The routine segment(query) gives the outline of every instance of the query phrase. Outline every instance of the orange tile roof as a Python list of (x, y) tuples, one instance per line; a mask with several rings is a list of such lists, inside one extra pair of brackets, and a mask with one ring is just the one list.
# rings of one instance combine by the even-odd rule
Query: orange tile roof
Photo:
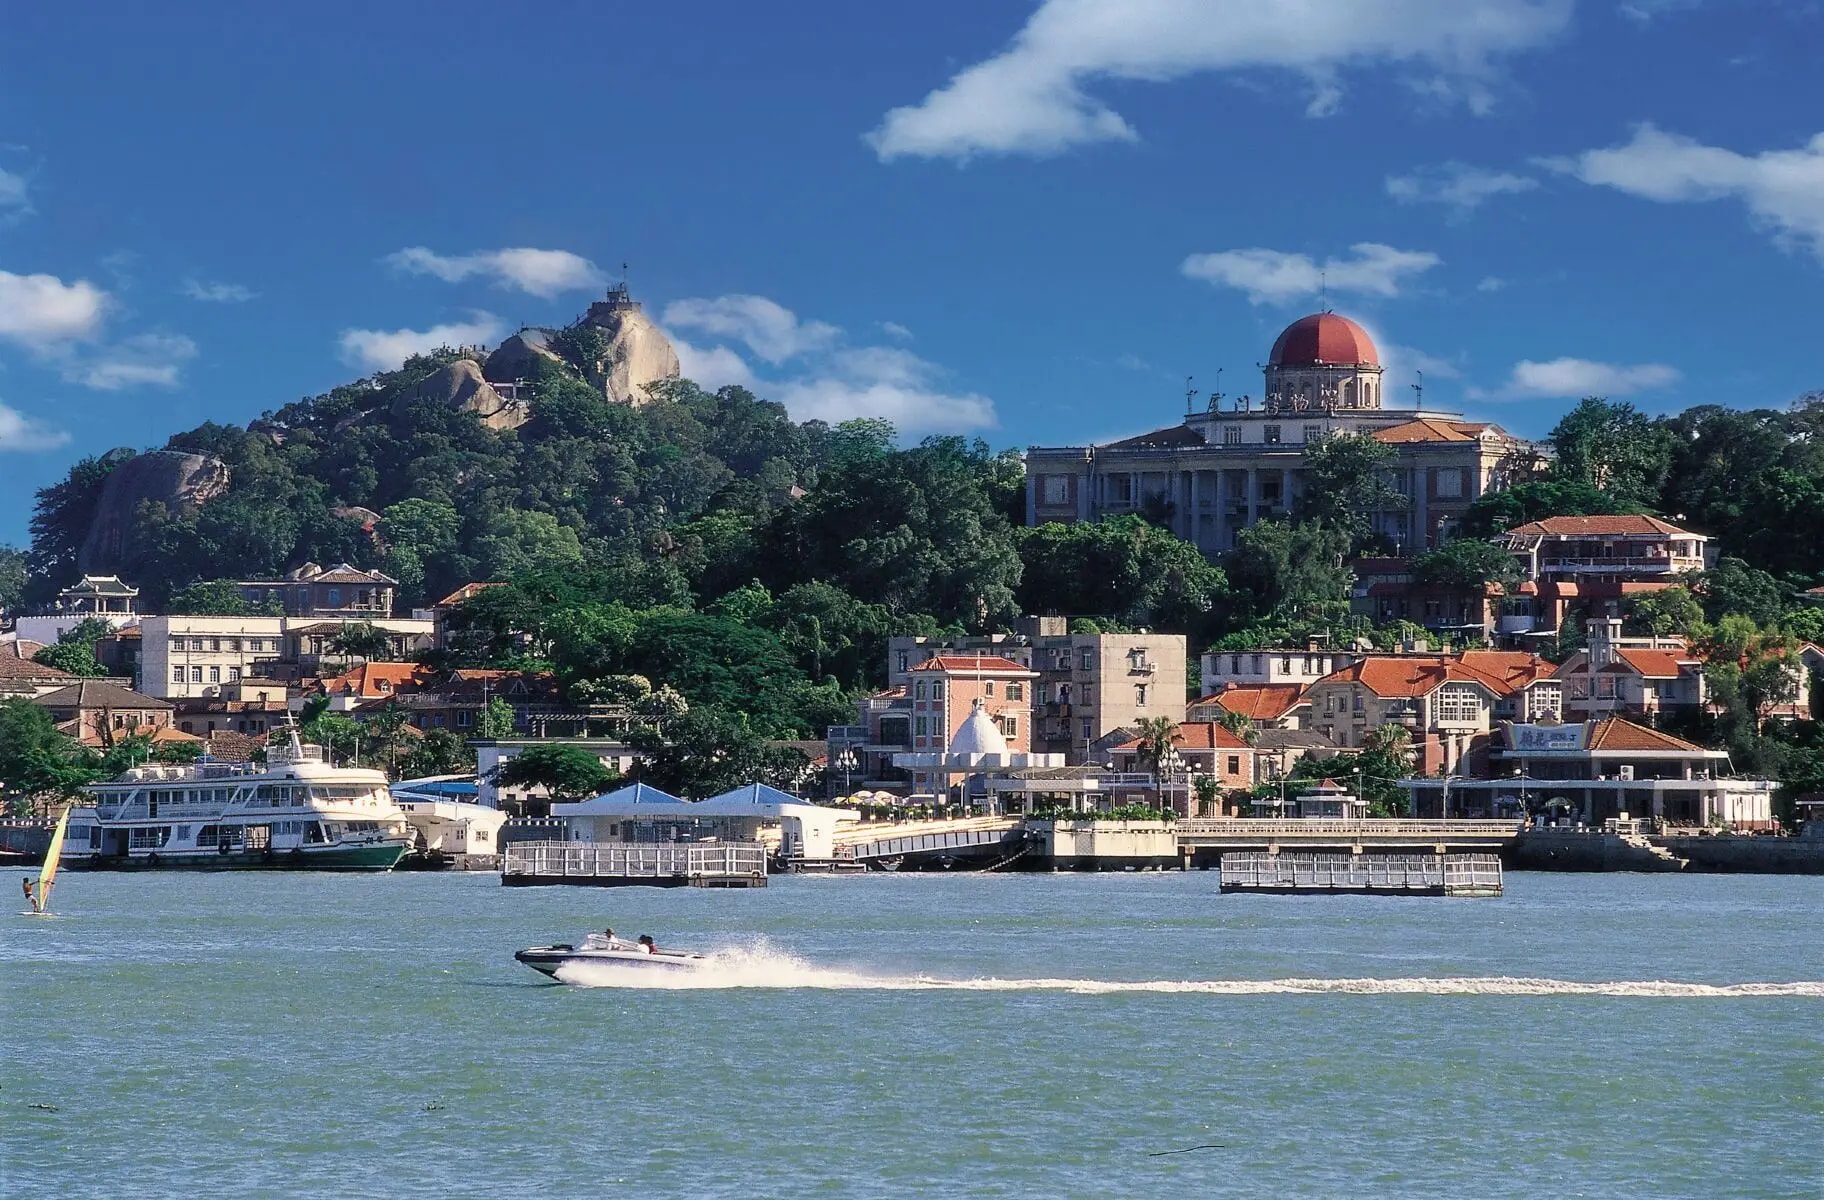
[(1426, 695), (1447, 682), (1475, 683), (1498, 696), (1508, 695), (1516, 686), (1499, 677), (1460, 662), (1456, 657), (1436, 656), (1370, 656), (1321, 679), (1317, 683), (1358, 682), (1382, 698), (1417, 697)]
[(1552, 677), (1557, 668), (1555, 664), (1535, 654), (1521, 651), (1467, 650), (1459, 652), (1458, 659), (1463, 665), (1500, 680), (1509, 692), (1538, 681)]
[(323, 678), (320, 683), (324, 693), (357, 695), (363, 698), (383, 697), (428, 685), (435, 673), (422, 664), (409, 662), (366, 662), (338, 676)]
[(1509, 530), (1509, 534), (1524, 534), (1567, 537), (1590, 536), (1636, 536), (1667, 535), (1683, 537), (1702, 537), (1657, 518), (1643, 515), (1596, 515), (1592, 516), (1555, 516), (1521, 525)]
[(1258, 721), (1278, 720), (1295, 707), (1306, 702), (1303, 685), (1293, 684), (1242, 685), (1231, 684), (1220, 691), (1204, 697), (1194, 703), (1198, 706), (1215, 704), (1230, 712)]
[(471, 599), (482, 591), (491, 588), (505, 586), (499, 582), (472, 582), (464, 585), (437, 602), (434, 607), (447, 607), (456, 605)]
[[(1252, 749), (1247, 741), (1220, 722), (1183, 722), (1176, 727), (1172, 739), (1174, 746), (1192, 750), (1231, 749)], [(1110, 747), (1111, 750), (1133, 750), (1139, 747), (1142, 739), (1134, 737)]]
[(1689, 661), (1689, 656), (1678, 651), (1666, 649), (1640, 649), (1622, 648), (1616, 650), (1617, 658), (1643, 677), (1652, 678), (1677, 678), (1681, 673), (1683, 663)]
[(1489, 427), (1487, 423), (1449, 421), (1436, 418), (1422, 417), (1375, 432), (1372, 437), (1385, 444), (1401, 444), (1439, 442), (1468, 442), (1477, 440), (1477, 436)]
[(912, 667), (911, 671), (923, 671), (957, 673), (1006, 673), (1037, 674), (1028, 668), (1003, 656), (991, 655), (938, 655)]
[(1593, 723), (1586, 739), (1586, 750), (1631, 751), (1673, 751), (1703, 753), (1703, 748), (1668, 734), (1615, 717), (1610, 717)]

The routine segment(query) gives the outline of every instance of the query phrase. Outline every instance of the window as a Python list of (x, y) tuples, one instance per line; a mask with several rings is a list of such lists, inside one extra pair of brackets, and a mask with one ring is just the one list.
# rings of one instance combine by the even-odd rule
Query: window
[(1477, 723), (1482, 717), (1482, 704), (1475, 692), (1468, 688), (1446, 688), (1439, 691), (1436, 704), (1436, 720), (1441, 723)]
[(237, 666), (230, 666), (228, 669), (228, 679), (231, 681), (239, 681), (241, 678), (241, 668)]
[(1280, 444), (1282, 440), (1281, 433), (1281, 426), (1275, 424), (1263, 426), (1263, 439), (1266, 444), (1273, 445)]
[(458, 710), (455, 714), (455, 723), (458, 728), (466, 728), (473, 725), (475, 715), (473, 711), (464, 709), (465, 710)]
[(1071, 501), (1070, 491), (1071, 477), (1062, 475), (1047, 475), (1040, 478), (1042, 502), (1047, 505), (1060, 505), (1067, 504)]
[(220, 653), (222, 646), (221, 639), (213, 637), (210, 641), (210, 648), (211, 652)]
[(1363, 695), (1359, 692), (1353, 693), (1353, 710), (1356, 714), (1360, 714), (1364, 712), (1365, 705)]
[(1023, 685), (1019, 682), (1010, 681), (1006, 685), (1005, 693), (1006, 699), (1015, 701), (1024, 699), (1024, 694)]
[(896, 652), (897, 671), (902, 673), (908, 671), (908, 665), (909, 651), (901, 650)]
[(341, 589), (338, 587), (332, 587), (328, 589), (328, 605), (335, 608), (341, 604)]
[(1326, 692), (1324, 699), (1324, 711), (1326, 716), (1334, 714), (1335, 709), (1335, 701), (1336, 697), (1331, 693)]
[(991, 679), (983, 683), (985, 697), (992, 698), (995, 694), (995, 684)]
[(1323, 436), (1323, 426), (1318, 424), (1307, 424), (1302, 427), (1301, 435), (1304, 442), (1308, 444), (1320, 441)]
[(921, 737), (927, 736), (929, 732), (929, 718), (922, 716), (915, 717), (915, 735)]
[(1071, 684), (1066, 682), (1058, 685), (1057, 697), (1060, 704), (1068, 705), (1071, 701), (1072, 695), (1071, 688)]
[(172, 667), (172, 683), (184, 683), (186, 676), (184, 667), (180, 665)]
[(218, 666), (210, 666), (208, 669), (208, 678), (210, 683), (221, 683), (221, 668)]
[(1241, 759), (1239, 755), (1229, 755), (1227, 758), (1227, 773), (1232, 776), (1240, 774), (1241, 768)]
[(1080, 650), (1079, 659), (1079, 669), (1086, 672), (1093, 670), (1095, 665), (1094, 656), (1094, 650), (1087, 648)]
[(1017, 717), (1012, 715), (1004, 715), (1000, 720), (1001, 729), (1004, 736), (1008, 738), (1013, 738), (1017, 736)]
[(190, 682), (195, 683), (201, 683), (203, 680), (203, 668), (199, 666), (190, 668)]
[(921, 681), (915, 684), (915, 699), (920, 700), (926, 699), (926, 684)]
[(1147, 684), (1136, 684), (1135, 689), (1136, 705), (1140, 707), (1145, 707), (1147, 702)]
[(200, 638), (194, 638), (190, 640), (190, 649), (194, 652), (201, 652), (204, 647), (204, 641)]
[(1463, 477), (1464, 473), (1462, 468), (1439, 468), (1435, 475), (1435, 492), (1438, 498), (1459, 498), (1464, 494)]
[(1225, 425), (1222, 429), (1222, 441), (1224, 445), (1230, 446), (1242, 444), (1242, 430), (1240, 426), (1234, 425)]
[(1081, 736), (1084, 741), (1092, 740), (1094, 734), (1094, 728), (1092, 719), (1084, 719), (1081, 723)]

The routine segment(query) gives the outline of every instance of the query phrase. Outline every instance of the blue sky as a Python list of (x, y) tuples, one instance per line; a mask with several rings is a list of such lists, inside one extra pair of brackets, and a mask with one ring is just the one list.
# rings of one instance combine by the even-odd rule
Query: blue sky
[(1824, 292), (1824, 14), (1813, 0), (1163, 0), (867, 5), (806, 2), (790, 6), (538, 4), (26, 5), (9, 13), (0, 101), (0, 541), (22, 542), (33, 494), (81, 455), (155, 444), (206, 419), (240, 422), (444, 340), (492, 340), (524, 323), (568, 322), (621, 267), (705, 383), (744, 381), (806, 416), (888, 415), (911, 432), (976, 431), (1001, 446), (1099, 441), (1174, 421), (1185, 384), (1258, 395), (1257, 366), (1281, 325), (1318, 306), (1317, 277), (1327, 275), (1329, 304), (1371, 328), (1401, 389), (1423, 368), (1427, 407), (1459, 408), (1537, 436), (1578, 396), (1599, 391), (1662, 412), (1700, 403), (1779, 406), (1824, 382), (1816, 329)]

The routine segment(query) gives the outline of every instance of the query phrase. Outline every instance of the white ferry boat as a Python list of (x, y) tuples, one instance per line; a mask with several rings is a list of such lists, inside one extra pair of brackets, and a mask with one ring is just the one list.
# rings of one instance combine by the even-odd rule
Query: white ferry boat
[(327, 764), (319, 747), (301, 745), (294, 729), (287, 744), (278, 741), (269, 747), (267, 765), (205, 761), (181, 766), (150, 764), (85, 788), (92, 802), (72, 809), (64, 859), (71, 869), (211, 869), (390, 870), (413, 844), (413, 833), (390, 795), (384, 773)]

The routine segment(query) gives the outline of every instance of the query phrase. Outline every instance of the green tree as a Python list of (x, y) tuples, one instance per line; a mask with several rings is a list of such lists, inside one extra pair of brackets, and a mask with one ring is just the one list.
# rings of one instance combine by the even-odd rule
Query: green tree
[(1314, 522), (1292, 525), (1276, 520), (1260, 521), (1238, 533), (1236, 548), (1227, 555), (1224, 565), (1237, 602), (1238, 613), (1246, 620), (1293, 616), (1307, 620), (1345, 615), (1353, 576), (1344, 563), (1350, 546), (1347, 532)]
[(387, 654), (390, 644), (390, 636), (387, 631), (368, 621), (354, 621), (344, 624), (330, 640), (330, 648), (340, 655), (367, 660), (383, 659)]
[(1706, 614), (1713, 623), (1733, 614), (1747, 617), (1758, 627), (1778, 624), (1785, 610), (1788, 590), (1770, 574), (1752, 567), (1738, 558), (1722, 557), (1714, 569), (1702, 573), (1696, 581), (1695, 590), (1702, 600)]
[(71, 797), (100, 775), (95, 762), (80, 744), (57, 729), (49, 711), (27, 699), (17, 698), (0, 701), (0, 795), (6, 796), (11, 816), (30, 816), (34, 801)]
[(1696, 638), (1702, 638), (1708, 630), (1703, 607), (1687, 586), (1682, 584), (1632, 597), (1626, 605), (1625, 626), (1630, 633), (1660, 636), (1683, 634)]
[(0, 545), (0, 612), (16, 614), (24, 597), (27, 581), (27, 555), (15, 547)]
[(490, 780), (500, 788), (543, 788), (554, 800), (565, 801), (592, 796), (606, 790), (617, 778), (617, 774), (593, 755), (577, 747), (565, 745), (542, 745), (527, 747), (495, 768)]
[(1512, 554), (1486, 540), (1473, 538), (1457, 538), (1412, 559), (1414, 577), (1432, 585), (1481, 594), (1486, 587), (1493, 586), (1505, 592), (1520, 581), (1521, 571), (1518, 561)]
[(1673, 446), (1669, 432), (1630, 404), (1591, 397), (1583, 400), (1559, 421), (1550, 435), (1557, 457), (1552, 469), (1553, 477), (1592, 486), (1623, 504), (1651, 505), (1657, 501), (1671, 466)]
[(502, 697), (496, 696), (489, 699), (481, 713), (477, 725), (477, 737), (486, 740), (497, 740), (511, 738), (515, 735), (517, 727), (516, 716), (512, 705)]
[(107, 675), (107, 671), (97, 659), (96, 646), (100, 639), (112, 633), (112, 627), (105, 619), (90, 617), (60, 634), (57, 644), (45, 647), (34, 655), (34, 661), (83, 677), (101, 677)]
[(1387, 480), (1397, 455), (1394, 448), (1366, 434), (1336, 433), (1306, 444), (1301, 456), (1301, 493), (1294, 508), (1294, 520), (1299, 523), (1318, 523), (1348, 535), (1352, 549), (1359, 549), (1368, 541), (1374, 514), (1408, 509), (1409, 499)]
[(1549, 478), (1524, 482), (1508, 488), (1485, 493), (1470, 504), (1459, 526), (1461, 536), (1467, 538), (1490, 538), (1529, 522), (1560, 515), (1629, 515), (1645, 511), (1642, 505), (1617, 499), (1592, 484), (1578, 480)]
[[(252, 610), (236, 584), (228, 579), (192, 582), (175, 592), (165, 606), (173, 614), (203, 616), (248, 616)], [(282, 607), (273, 601), (271, 606), (282, 612)]]
[(627, 740), (641, 755), (640, 779), (675, 794), (701, 799), (756, 781), (788, 790), (796, 786), (808, 767), (808, 759), (796, 748), (775, 746), (739, 715), (712, 708), (696, 708), (662, 730), (651, 728), (636, 729)]
[(1170, 717), (1142, 717), (1137, 722), (1138, 758), (1153, 774), (1158, 775), (1174, 748), (1177, 725)]

